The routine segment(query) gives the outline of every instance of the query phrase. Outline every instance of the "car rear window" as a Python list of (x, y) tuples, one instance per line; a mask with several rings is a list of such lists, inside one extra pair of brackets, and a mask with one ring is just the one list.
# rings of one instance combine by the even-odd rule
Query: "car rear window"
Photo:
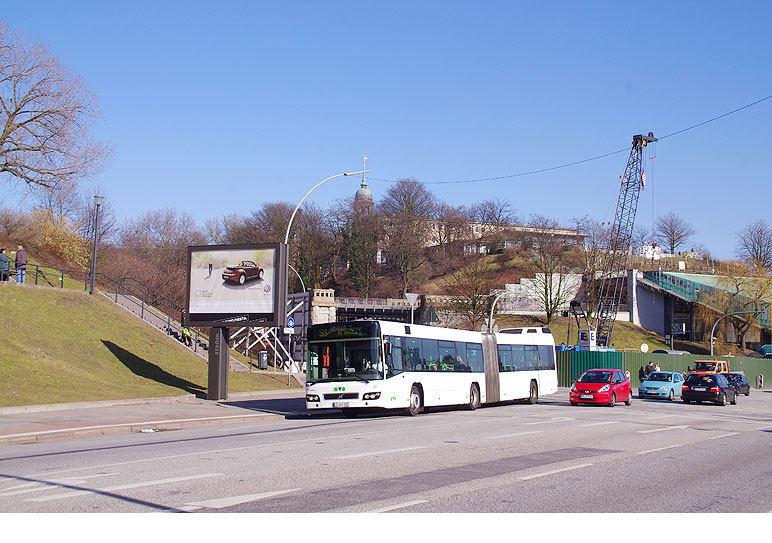
[(653, 381), (661, 381), (666, 382), (672, 380), (672, 374), (655, 372), (651, 374), (646, 380)]
[(716, 378), (712, 375), (702, 375), (692, 374), (687, 377), (686, 384), (694, 386), (705, 385), (712, 385), (716, 383)]

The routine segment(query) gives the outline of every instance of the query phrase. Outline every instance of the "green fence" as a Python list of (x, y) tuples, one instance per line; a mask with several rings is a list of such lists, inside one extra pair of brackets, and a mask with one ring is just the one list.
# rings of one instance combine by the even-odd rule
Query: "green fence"
[[(650, 361), (659, 366), (662, 371), (669, 371), (688, 372), (689, 368), (693, 367), (695, 360), (711, 360), (708, 355), (679, 355), (614, 352), (566, 351), (557, 351), (558, 384), (562, 387), (570, 387), (583, 371), (593, 368), (612, 368), (630, 371), (631, 383), (635, 388), (640, 384), (639, 373)], [(747, 379), (753, 387), (757, 386), (759, 375), (763, 374), (765, 382), (772, 382), (772, 360), (746, 357), (723, 357), (719, 356), (715, 358), (729, 361), (730, 371), (743, 371)], [(766, 383), (764, 388), (771, 388)]]

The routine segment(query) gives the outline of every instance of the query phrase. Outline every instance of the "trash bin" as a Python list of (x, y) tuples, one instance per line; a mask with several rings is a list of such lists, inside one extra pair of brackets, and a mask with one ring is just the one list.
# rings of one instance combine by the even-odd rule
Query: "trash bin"
[(258, 369), (262, 370), (266, 370), (267, 369), (268, 361), (268, 353), (265, 351), (263, 351), (259, 353), (258, 362)]

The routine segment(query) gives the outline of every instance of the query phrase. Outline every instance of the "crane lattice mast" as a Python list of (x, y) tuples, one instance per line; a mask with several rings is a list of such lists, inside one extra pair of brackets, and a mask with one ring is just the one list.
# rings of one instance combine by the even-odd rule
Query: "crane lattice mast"
[(647, 136), (639, 135), (633, 136), (632, 147), (621, 183), (615, 217), (610, 233), (597, 307), (593, 320), (598, 345), (609, 346), (617, 313), (621, 298), (627, 266), (627, 258), (630, 249), (639, 196), (645, 181), (642, 165), (643, 148), (649, 143), (658, 141), (651, 132)]

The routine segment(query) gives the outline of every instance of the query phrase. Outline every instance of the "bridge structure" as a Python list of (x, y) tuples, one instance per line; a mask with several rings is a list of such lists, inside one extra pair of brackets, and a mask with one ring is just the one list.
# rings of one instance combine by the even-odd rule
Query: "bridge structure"
[(754, 326), (759, 327), (760, 343), (769, 343), (772, 335), (772, 322), (770, 309), (772, 305), (772, 280), (760, 278), (733, 278), (720, 275), (662, 271), (632, 271), (628, 275), (628, 299), (630, 310), (630, 321), (662, 335), (672, 335), (675, 330), (684, 330), (687, 341), (699, 341), (706, 327), (697, 321), (696, 311), (700, 306), (720, 315), (735, 311), (762, 311), (754, 320)]

